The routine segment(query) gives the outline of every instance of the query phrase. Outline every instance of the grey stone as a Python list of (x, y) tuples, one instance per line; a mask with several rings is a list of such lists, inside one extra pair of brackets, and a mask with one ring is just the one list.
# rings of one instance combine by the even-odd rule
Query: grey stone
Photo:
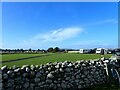
[(47, 76), (47, 78), (53, 78), (54, 77), (50, 72)]
[(33, 65), (30, 66), (31, 70), (35, 70), (35, 66)]
[(30, 71), (30, 74), (29, 74), (31, 78), (36, 76), (37, 74), (36, 75), (34, 71)]
[(35, 78), (35, 83), (37, 83), (41, 80), (39, 78)]
[(60, 69), (58, 68), (60, 67), (58, 63), (55, 67), (55, 68)]
[(65, 83), (61, 83), (61, 86), (62, 88), (66, 88), (66, 84)]
[(69, 63), (68, 67), (72, 67), (74, 65), (71, 63)]
[(75, 82), (78, 83), (79, 81), (79, 79), (76, 79)]
[(6, 65), (0, 68), (2, 69), (1, 70), (3, 71), (8, 68), (7, 67)]
[(54, 86), (54, 84), (52, 82), (49, 86), (51, 87), (49, 88), (53, 88)]
[(28, 73), (23, 73), (23, 77), (27, 77), (28, 75)]
[(18, 68), (14, 70), (14, 72), (18, 72), (22, 69)]
[(61, 67), (59, 70), (60, 72), (64, 72), (64, 71)]
[(67, 87), (68, 88), (70, 88), (72, 86), (68, 84)]
[(35, 90), (42, 90), (41, 87), (35, 87)]
[(55, 84), (58, 83), (55, 79), (54, 82)]
[(26, 67), (26, 72), (30, 72), (30, 68)]
[[(14, 90), (14, 87), (11, 87), (6, 90)], [(1, 88), (1, 90), (2, 90), (2, 89)]]
[(29, 82), (26, 82), (23, 86), (24, 88), (28, 88), (29, 86)]
[(68, 81), (70, 78), (71, 77), (67, 77), (64, 79)]
[(52, 81), (53, 80), (50, 79), (46, 80), (46, 83), (52, 83)]
[(13, 72), (14, 71), (11, 70), (7, 71), (7, 74), (12, 74)]
[[(16, 85), (15, 88), (15, 90), (18, 90), (22, 88), (22, 86), (20, 85)], [(13, 90), (14, 90), (14, 89), (13, 88)]]
[(46, 83), (43, 81), (41, 82), (40, 83), (39, 81), (38, 86), (44, 85)]
[(41, 77), (42, 75), (39, 71), (36, 75), (37, 78)]
[(35, 85), (36, 84), (32, 83), (31, 82), (30, 87), (34, 87)]
[(57, 83), (57, 87), (60, 87), (62, 85), (58, 84)]
[(70, 72), (70, 68), (66, 68), (65, 70), (66, 72)]
[(34, 90), (34, 88), (32, 87), (30, 87), (26, 90)]
[(3, 79), (7, 79), (8, 77), (8, 75), (7, 74), (3, 74)]
[(57, 70), (56, 68), (55, 73), (57, 73), (58, 75), (59, 71), (58, 68)]
[(52, 74), (53, 74), (56, 72), (54, 71), (49, 72)]
[(65, 83), (67, 81), (63, 80), (62, 79), (62, 83)]
[(13, 84), (14, 83), (7, 83), (7, 87), (11, 87)]
[(28, 65), (24, 65), (20, 68), (22, 69), (26, 69), (24, 68), (28, 67)]
[(78, 89), (82, 89), (82, 85), (78, 85)]
[(48, 67), (48, 71), (51, 71), (52, 70), (51, 67)]
[(74, 80), (75, 80), (75, 76), (72, 76), (71, 79)]
[(80, 77), (80, 75), (76, 75), (76, 79), (79, 79)]
[(85, 82), (82, 80), (81, 79), (79, 83), (82, 84)]
[(57, 89), (57, 85), (55, 84), (53, 85), (53, 89), (57, 90), (55, 89)]

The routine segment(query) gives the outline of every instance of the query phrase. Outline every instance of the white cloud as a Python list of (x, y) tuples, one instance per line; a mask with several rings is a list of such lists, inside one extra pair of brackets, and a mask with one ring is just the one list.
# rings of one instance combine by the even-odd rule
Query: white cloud
[(49, 33), (45, 33), (37, 35), (34, 39), (37, 40), (42, 40), (44, 42), (56, 42), (63, 41), (67, 39), (72, 38), (76, 36), (82, 32), (84, 30), (81, 28), (63, 28), (65, 29), (60, 29), (48, 32)]
[(70, 27), (72, 28), (67, 28), (59, 29), (51, 31), (45, 33), (41, 33), (37, 35), (31, 39), (27, 40), (24, 40), (20, 45), (20, 46), (25, 47), (34, 47), (41, 46), (41, 48), (44, 44), (44, 46), (52, 44), (52, 45), (58, 43), (59, 42), (63, 43), (61, 42), (69, 39), (74, 38), (76, 37), (84, 31), (82, 28), (78, 27)]

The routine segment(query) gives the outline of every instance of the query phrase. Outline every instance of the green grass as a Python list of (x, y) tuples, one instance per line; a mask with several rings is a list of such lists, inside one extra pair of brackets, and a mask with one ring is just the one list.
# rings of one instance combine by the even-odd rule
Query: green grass
[[(22, 61), (17, 61), (4, 63), (1, 65), (6, 65), (10, 67), (14, 65), (20, 66), (28, 64), (26, 65), (36, 65), (45, 64), (49, 62), (56, 62), (56, 61), (58, 62), (67, 60), (70, 61), (75, 62), (73, 61), (82, 60), (96, 59), (101, 57), (101, 55), (97, 54), (78, 54), (62, 53), (55, 53), (53, 54), (49, 53), (48, 55), (50, 56), (44, 56), (36, 58), (21, 60)], [(28, 57), (42, 55), (47, 55), (45, 54), (12, 54), (8, 55), (2, 55), (3, 62), (4, 61), (15, 59)], [(105, 85), (99, 85), (101, 86), (96, 86), (90, 89), (91, 90), (120, 90), (120, 89), (114, 89), (110, 87), (108, 87)], [(103, 56), (108, 58), (112, 56), (111, 54), (108, 54)]]
[[(29, 65), (33, 65), (31, 64), (36, 65), (45, 64), (49, 62), (56, 62), (57, 61), (58, 62), (67, 60), (70, 61), (75, 62), (73, 61), (82, 60), (86, 60), (100, 58), (100, 55), (98, 54), (75, 54), (71, 53), (73, 54), (67, 53), (55, 53), (53, 54), (47, 54), (50, 56), (44, 56), (36, 58), (21, 60), (22, 61), (17, 61), (4, 63), (1, 65), (6, 65), (10, 67), (14, 65), (20, 66), (28, 64)], [(8, 60), (20, 58), (33, 56), (37, 55), (36, 56), (39, 54), (12, 54), (10, 55), (3, 55), (3, 61)], [(112, 55), (108, 54), (110, 55), (105, 55), (105, 57), (109, 57)], [(44, 54), (40, 54), (38, 55), (42, 55)]]
[(13, 60), (13, 59), (24, 58), (34, 56), (43, 55), (41, 54), (5, 54), (3, 55), (2, 56), (2, 61)]

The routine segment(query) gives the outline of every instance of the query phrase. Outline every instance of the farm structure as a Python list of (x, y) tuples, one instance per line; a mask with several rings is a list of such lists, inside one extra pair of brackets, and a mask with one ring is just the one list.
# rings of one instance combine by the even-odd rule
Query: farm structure
[(80, 48), (79, 53), (90, 53), (91, 51), (91, 49), (81, 49)]
[(68, 51), (68, 53), (79, 53), (79, 51)]

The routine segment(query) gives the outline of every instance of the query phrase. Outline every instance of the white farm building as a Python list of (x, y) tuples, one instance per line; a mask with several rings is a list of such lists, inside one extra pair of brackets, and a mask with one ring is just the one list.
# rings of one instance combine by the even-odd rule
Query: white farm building
[(68, 51), (68, 53), (79, 53), (79, 51)]
[(79, 53), (89, 53), (90, 51), (90, 49), (81, 49), (80, 48)]

